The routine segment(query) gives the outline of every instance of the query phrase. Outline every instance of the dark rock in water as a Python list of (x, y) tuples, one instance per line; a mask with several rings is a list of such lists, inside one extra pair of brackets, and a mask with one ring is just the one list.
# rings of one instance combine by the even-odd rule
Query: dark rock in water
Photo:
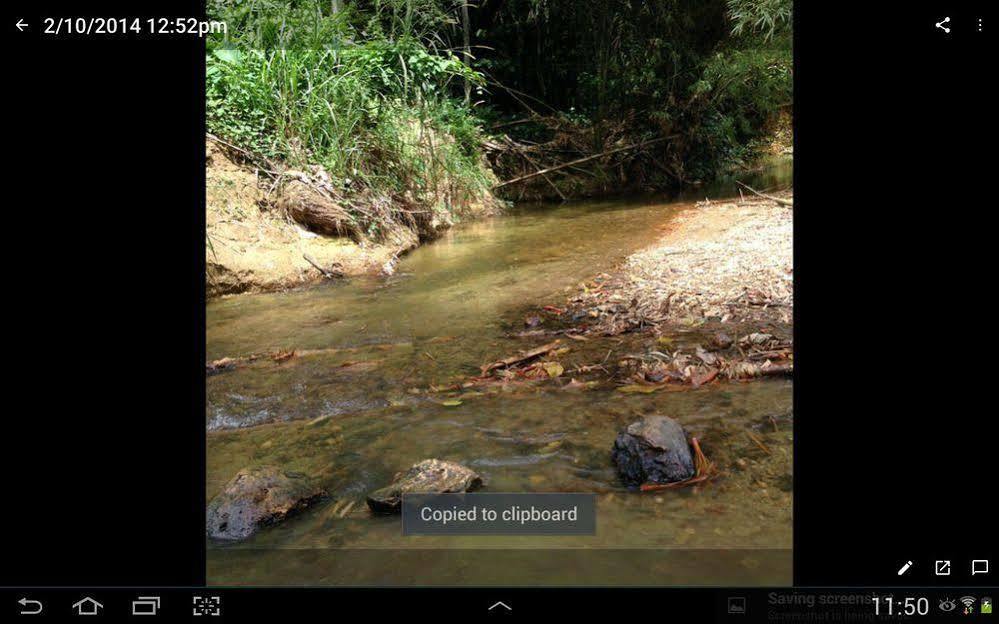
[(695, 467), (686, 435), (682, 427), (673, 419), (663, 416), (650, 416), (629, 425), (615, 440), (612, 452), (612, 458), (623, 481), (630, 485), (640, 485), (644, 483), (666, 483), (686, 480), (695, 476)]
[(368, 495), (367, 502), (372, 511), (380, 513), (399, 513), (401, 509), (402, 495), (406, 493), (454, 493), (472, 491), (482, 486), (482, 478), (469, 468), (456, 463), (435, 459), (427, 459), (413, 466), (403, 473), (398, 474), (391, 485), (375, 491)]
[(720, 349), (727, 349), (733, 345), (733, 339), (724, 332), (717, 332), (713, 337), (712, 342), (713, 346)]
[(271, 466), (242, 469), (210, 503), (207, 510), (207, 533), (210, 538), (224, 540), (241, 540), (249, 537), (262, 527), (277, 523), (317, 502), (326, 495), (325, 491), (304, 475), (283, 471)]
[(648, 382), (657, 383), (662, 382), (667, 376), (669, 372), (667, 368), (663, 366), (659, 366), (655, 368), (645, 371), (644, 377)]
[(532, 328), (537, 327), (542, 324), (543, 320), (537, 316), (527, 316), (524, 321), (525, 326)]

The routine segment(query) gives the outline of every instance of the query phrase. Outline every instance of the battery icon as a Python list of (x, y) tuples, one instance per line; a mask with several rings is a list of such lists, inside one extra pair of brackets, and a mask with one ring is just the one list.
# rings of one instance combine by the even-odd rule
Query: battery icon
[(983, 597), (980, 602), (980, 608), (982, 614), (992, 614), (992, 601), (991, 597)]

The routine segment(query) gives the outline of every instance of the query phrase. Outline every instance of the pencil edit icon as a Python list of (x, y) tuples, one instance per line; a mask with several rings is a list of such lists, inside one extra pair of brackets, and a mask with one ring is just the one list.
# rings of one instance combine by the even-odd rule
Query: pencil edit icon
[(908, 561), (898, 570), (897, 575), (900, 576), (904, 575), (908, 570), (912, 567), (913, 563), (912, 561)]

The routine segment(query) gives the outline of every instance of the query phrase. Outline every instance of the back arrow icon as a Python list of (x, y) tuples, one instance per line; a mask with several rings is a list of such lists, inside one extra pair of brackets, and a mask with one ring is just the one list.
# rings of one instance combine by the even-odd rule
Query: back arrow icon
[(23, 32), (23, 30), (29, 25), (24, 23), (22, 19), (19, 19), (17, 23), (15, 25), (18, 29), (19, 31)]
[[(22, 608), (20, 612), (21, 615), (33, 615), (42, 613), (43, 607), (42, 602), (35, 600), (31, 600), (22, 597), (18, 602)], [(29, 605), (35, 610), (28, 610)]]

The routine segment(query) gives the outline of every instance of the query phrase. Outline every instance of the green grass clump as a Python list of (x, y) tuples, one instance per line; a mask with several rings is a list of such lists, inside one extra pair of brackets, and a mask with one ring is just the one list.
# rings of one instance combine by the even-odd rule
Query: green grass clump
[(461, 95), (465, 81), (480, 85), (483, 79), (448, 50), (440, 51), (411, 31), (387, 28), (382, 21), (393, 23), (391, 14), (380, 21), (368, 16), (361, 29), (356, 24), (358, 17), (346, 9), (330, 14), (329, 4), (304, 1), (271, 6), (266, 3), (215, 3), (230, 25), (230, 38), (237, 23), (239, 38), (210, 41), (206, 60), (207, 122), (209, 131), (241, 147), (300, 169), (319, 164), (346, 193), (365, 189), (387, 195), (407, 193), (418, 202), (443, 210), (454, 210), (453, 200), (478, 196), (487, 191), (490, 177), (480, 158), (481, 126)]

